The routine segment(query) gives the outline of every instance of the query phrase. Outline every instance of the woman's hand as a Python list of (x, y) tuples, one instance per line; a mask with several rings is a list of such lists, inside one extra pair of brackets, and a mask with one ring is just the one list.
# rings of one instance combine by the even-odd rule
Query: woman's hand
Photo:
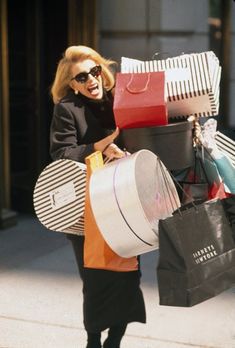
[(103, 139), (99, 141), (94, 144), (94, 150), (96, 151), (100, 151), (110, 160), (114, 159), (115, 158), (120, 158), (125, 156), (125, 152), (118, 148), (118, 146), (113, 143), (114, 139), (119, 135), (119, 128), (117, 127), (113, 133)]
[(121, 158), (125, 156), (125, 152), (120, 149), (116, 144), (113, 143), (109, 145), (103, 153), (106, 157), (108, 161), (112, 160), (116, 158), (116, 159)]

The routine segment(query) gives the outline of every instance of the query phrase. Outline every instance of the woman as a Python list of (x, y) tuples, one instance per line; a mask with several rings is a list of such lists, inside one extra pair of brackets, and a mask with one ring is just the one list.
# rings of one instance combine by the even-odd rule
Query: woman
[[(120, 131), (116, 129), (113, 112), (113, 94), (115, 81), (111, 68), (114, 62), (106, 59), (89, 47), (83, 46), (71, 46), (66, 51), (58, 65), (51, 91), (54, 103), (54, 112), (51, 125), (50, 148), (51, 155), (54, 160), (63, 158), (83, 162), (88, 155), (95, 151), (101, 151), (107, 159), (123, 158), (124, 153), (114, 142)], [(83, 288), (84, 302), (83, 306), (84, 318), (84, 324), (88, 337), (87, 348), (101, 348), (101, 331), (109, 329), (108, 336), (103, 345), (104, 348), (119, 348), (128, 323), (135, 321), (145, 323), (146, 319), (143, 296), (139, 286), (140, 282), (140, 271), (118, 272), (86, 268), (83, 265), (83, 254), (84, 236), (81, 231), (81, 235), (67, 235), (72, 243), (81, 277), (83, 281)]]

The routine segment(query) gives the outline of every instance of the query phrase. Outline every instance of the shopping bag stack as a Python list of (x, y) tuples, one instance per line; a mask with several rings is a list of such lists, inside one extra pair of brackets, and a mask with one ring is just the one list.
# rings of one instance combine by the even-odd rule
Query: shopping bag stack
[(157, 267), (157, 275), (159, 286), (160, 305), (190, 307), (216, 296), (225, 290), (235, 286), (235, 167), (232, 161), (234, 152), (233, 141), (216, 130), (217, 122), (213, 119), (209, 119), (202, 128), (197, 147), (197, 160), (200, 164), (204, 174), (204, 190), (200, 192), (200, 199), (198, 199), (199, 189), (203, 183), (191, 183), (190, 191), (183, 191), (184, 197), (188, 198), (191, 204), (184, 201), (180, 209), (176, 210), (171, 217), (159, 221), (159, 243), (160, 255)]
[(218, 59), (212, 51), (207, 51), (207, 52), (187, 54), (182, 54), (182, 55), (164, 60), (140, 61), (124, 57), (122, 58), (121, 67), (122, 73), (134, 73), (164, 71), (166, 80), (166, 86), (167, 106), (169, 118), (182, 117), (186, 117), (190, 115), (200, 116), (217, 116), (219, 108), (219, 86), (221, 75), (221, 67)]
[(121, 66), (121, 72), (117, 74), (114, 104), (114, 112), (116, 124), (121, 130), (121, 140), (129, 152), (135, 152), (144, 148), (153, 152), (159, 156), (168, 169), (175, 170), (191, 167), (194, 158), (193, 143), (193, 123), (188, 122), (188, 117), (192, 115), (198, 118), (218, 115), (219, 103), (219, 86), (221, 74), (221, 67), (218, 59), (212, 51), (199, 53), (185, 54), (163, 60), (142, 61), (130, 58), (122, 57)]
[[(172, 151), (165, 144), (169, 144), (169, 137), (161, 138), (164, 148), (168, 150), (159, 155), (166, 164), (170, 153), (174, 151), (175, 161), (171, 161), (167, 164), (168, 169), (187, 171), (193, 182), (187, 182), (187, 191), (185, 185), (180, 187), (183, 191), (181, 203), (181, 207), (174, 212), (172, 216), (159, 220), (159, 259), (156, 272), (158, 281), (159, 301), (161, 305), (190, 307), (209, 299), (229, 288), (235, 286), (235, 239), (234, 235), (235, 217), (235, 146), (234, 142), (223, 134), (215, 129), (216, 121), (210, 118), (204, 126), (199, 138), (195, 139), (196, 129), (191, 134), (191, 151), (191, 161), (184, 161), (178, 167), (175, 163), (178, 159), (182, 160), (190, 151), (190, 146), (181, 150), (177, 144), (181, 134), (176, 134), (174, 140), (170, 143)], [(197, 122), (202, 117), (218, 116), (219, 106), (219, 86), (221, 74), (221, 68), (218, 60), (212, 51), (179, 56), (162, 60), (156, 60), (145, 62), (122, 57), (122, 73), (129, 73), (138, 74), (150, 72), (165, 71), (165, 77), (168, 120), (169, 124), (159, 127), (154, 127), (154, 132), (159, 133), (160, 128), (168, 128), (173, 125), (184, 124), (184, 120), (188, 120), (192, 114)], [(153, 135), (153, 128), (149, 129), (146, 124), (146, 129), (140, 131), (148, 135)], [(144, 144), (143, 140), (135, 129), (135, 140)], [(125, 140), (129, 143), (127, 132), (125, 129)], [(153, 140), (157, 144), (157, 135)], [(128, 130), (129, 135), (133, 131)]]

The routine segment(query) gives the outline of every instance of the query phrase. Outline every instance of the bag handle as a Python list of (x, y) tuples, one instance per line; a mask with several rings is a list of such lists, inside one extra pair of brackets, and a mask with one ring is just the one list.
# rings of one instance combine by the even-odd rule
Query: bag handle
[[(174, 207), (171, 194), (170, 195), (169, 186), (169, 182), (165, 174), (165, 172), (162, 164), (159, 158), (159, 163), (161, 167), (162, 173), (164, 178), (168, 193), (168, 195), (172, 208), (173, 212), (174, 211)], [(189, 195), (183, 188), (175, 178), (169, 169), (165, 167), (167, 172), (176, 184), (181, 190), (188, 198), (192, 198)], [(198, 210), (197, 206), (192, 200), (190, 203), (196, 209), (194, 210)], [(176, 209), (181, 217), (182, 215), (182, 213), (179, 207), (177, 208)], [(176, 200), (175, 202), (175, 203), (177, 207)]]
[[(157, 159), (162, 173), (163, 179), (165, 183), (167, 194), (169, 200), (171, 205), (172, 211), (174, 211), (177, 206), (176, 198), (175, 197), (172, 193), (170, 189), (169, 177), (167, 177), (166, 172), (167, 172), (174, 181), (175, 182), (178, 184), (181, 189), (182, 190), (184, 191), (182, 187), (180, 185), (176, 180), (172, 174), (169, 170), (168, 168), (164, 167), (162, 162), (161, 161), (159, 157)], [(179, 208), (176, 208), (179, 212), (182, 215)], [(186, 192), (184, 193), (187, 195), (188, 195)]]
[(131, 77), (126, 87), (127, 91), (133, 94), (137, 94), (145, 92), (148, 88), (148, 87), (150, 80), (150, 73), (148, 73), (148, 74), (147, 80), (145, 86), (141, 89), (134, 89), (130, 88), (131, 83), (133, 82), (134, 74), (132, 73)]
[[(152, 58), (152, 60), (156, 60), (160, 57), (159, 56), (164, 58), (164, 56), (167, 56), (167, 58), (165, 59), (174, 58), (174, 56), (170, 55), (169, 52), (155, 52), (152, 56), (151, 60)], [(185, 52), (182, 52), (178, 55), (180, 56), (185, 55)]]
[[(193, 175), (192, 179), (193, 181), (189, 183), (196, 184), (206, 181), (205, 182), (209, 184), (209, 180), (205, 169), (204, 166), (204, 152), (203, 154), (204, 148), (199, 149), (199, 144), (197, 144), (194, 148), (194, 162), (193, 166), (190, 167), (186, 175), (188, 175), (193, 168)], [(199, 153), (200, 150), (202, 154), (202, 158), (198, 157)], [(183, 180), (184, 182), (189, 182), (186, 178), (186, 180), (187, 181)], [(204, 181), (203, 181), (203, 177), (204, 179)], [(199, 177), (199, 182), (198, 180)]]

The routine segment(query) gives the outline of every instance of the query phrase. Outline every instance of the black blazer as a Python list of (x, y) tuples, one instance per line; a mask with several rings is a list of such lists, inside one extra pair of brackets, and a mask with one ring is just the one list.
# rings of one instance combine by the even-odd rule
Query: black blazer
[[(71, 90), (67, 96), (62, 99), (60, 103), (54, 105), (54, 109), (50, 132), (50, 153), (53, 160), (62, 159), (69, 159), (81, 162), (84, 162), (86, 157), (94, 151), (94, 143), (100, 140), (112, 132), (110, 129), (104, 127), (89, 106), (83, 99), (76, 95)], [(110, 118), (110, 113), (106, 116)], [(102, 103), (100, 103), (100, 104), (102, 108)]]

